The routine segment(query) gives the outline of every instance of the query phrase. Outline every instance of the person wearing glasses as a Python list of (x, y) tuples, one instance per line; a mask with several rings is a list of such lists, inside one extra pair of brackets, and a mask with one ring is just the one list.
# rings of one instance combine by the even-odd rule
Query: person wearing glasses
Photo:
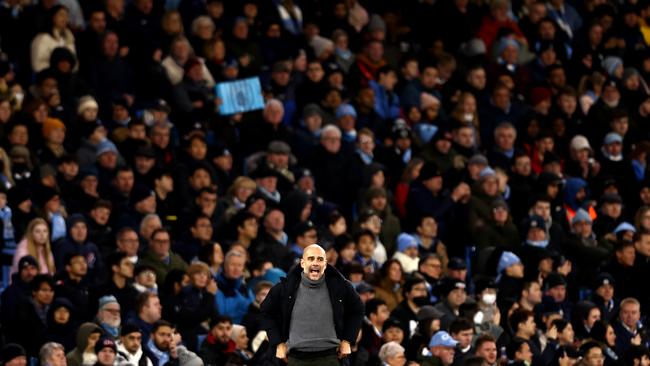
[(155, 230), (151, 235), (149, 242), (149, 247), (146, 253), (139, 260), (138, 264), (151, 266), (156, 271), (157, 283), (160, 287), (164, 282), (167, 274), (172, 270), (177, 269), (185, 272), (187, 269), (187, 263), (177, 254), (171, 251), (171, 237), (169, 232), (163, 228)]

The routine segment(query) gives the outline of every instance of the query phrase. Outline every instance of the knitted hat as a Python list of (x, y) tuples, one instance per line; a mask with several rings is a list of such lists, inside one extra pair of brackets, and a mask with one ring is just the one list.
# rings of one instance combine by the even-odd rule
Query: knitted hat
[(142, 332), (139, 326), (133, 323), (128, 323), (121, 326), (121, 336), (125, 336), (132, 333), (136, 333), (137, 332), (142, 333)]
[(418, 246), (416, 239), (411, 235), (406, 233), (401, 233), (397, 238), (398, 249), (400, 252), (404, 252), (409, 248), (417, 248)]
[(535, 87), (531, 90), (530, 95), (530, 101), (533, 106), (535, 106), (546, 100), (550, 100), (552, 97), (552, 93), (550, 89), (545, 87)]
[(352, 105), (345, 103), (343, 103), (337, 107), (335, 114), (336, 119), (339, 119), (345, 116), (351, 116), (355, 118), (357, 117), (357, 114), (355, 109)]
[(425, 181), (431, 179), (431, 178), (436, 177), (442, 176), (442, 174), (435, 163), (430, 161), (427, 161), (422, 167), (420, 173), (417, 179), (419, 181)]
[(21, 270), (25, 268), (30, 265), (35, 267), (38, 268), (38, 264), (36, 260), (33, 256), (29, 255), (24, 255), (26, 256), (21, 257), (18, 263), (18, 269)]
[(608, 56), (602, 61), (601, 65), (605, 70), (608, 74), (610, 76), (614, 76), (615, 71), (618, 67), (623, 65), (623, 61), (620, 57), (614, 56)]
[(322, 110), (319, 105), (315, 104), (316, 103), (310, 103), (312, 104), (307, 104), (303, 109), (303, 118), (306, 118), (305, 119), (314, 115), (317, 115), (322, 117), (323, 113)]
[(113, 349), (114, 352), (117, 352), (117, 347), (115, 342), (111, 339), (107, 338), (103, 338), (103, 339), (98, 340), (95, 346), (95, 353), (98, 353), (105, 348), (109, 348)]
[(117, 303), (119, 306), (119, 303), (115, 296), (111, 295), (107, 295), (100, 298), (99, 301), (98, 309), (102, 310), (105, 306), (113, 303)]
[(613, 132), (610, 132), (605, 136), (603, 144), (608, 145), (614, 143), (623, 143), (623, 137), (617, 133)]
[(508, 268), (514, 265), (522, 263), (519, 257), (512, 252), (508, 251), (504, 251), (501, 256), (498, 263), (497, 268), (497, 273), (500, 274), (506, 270)]
[(587, 211), (581, 208), (579, 209), (578, 209), (571, 221), (572, 226), (573, 225), (579, 222), (584, 222), (591, 223), (593, 222), (591, 217)]
[(84, 95), (86, 96), (81, 97), (77, 108), (77, 114), (80, 115), (85, 111), (89, 109), (93, 109), (98, 110), (99, 107), (97, 102), (93, 96), (89, 95)]
[(118, 150), (116, 146), (112, 141), (108, 140), (101, 141), (98, 146), (96, 152), (96, 157), (98, 157), (107, 152), (112, 152), (116, 154), (119, 154)]
[(55, 118), (46, 118), (44, 122), (43, 121), (42, 132), (44, 137), (46, 137), (50, 135), (50, 133), (56, 129), (61, 129), (65, 131), (66, 128), (64, 123), (59, 119)]
[(26, 351), (21, 345), (13, 343), (8, 343), (3, 346), (0, 350), (0, 365), (4, 365), (17, 358), (22, 356), (26, 356)]

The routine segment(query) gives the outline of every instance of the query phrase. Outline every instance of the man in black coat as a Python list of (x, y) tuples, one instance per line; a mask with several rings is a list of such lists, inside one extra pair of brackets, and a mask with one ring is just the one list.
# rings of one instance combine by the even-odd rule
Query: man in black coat
[[(335, 268), (327, 265), (325, 249), (314, 243), (305, 249), (299, 266), (295, 267), (282, 282), (273, 287), (261, 306), (263, 317), (263, 326), (268, 334), (270, 347), (276, 348), (276, 358), (289, 359), (289, 364), (301, 364), (338, 365), (337, 354), (339, 358), (351, 355), (351, 347), (355, 343), (364, 315), (364, 307), (354, 288)], [(328, 303), (332, 306), (322, 306)]]

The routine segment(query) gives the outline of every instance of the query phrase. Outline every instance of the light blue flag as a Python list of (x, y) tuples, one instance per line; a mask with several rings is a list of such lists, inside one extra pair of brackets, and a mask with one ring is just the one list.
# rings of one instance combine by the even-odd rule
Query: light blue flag
[(264, 107), (264, 102), (260, 82), (258, 77), (244, 79), (230, 82), (217, 83), (215, 87), (216, 95), (223, 101), (218, 112), (222, 115), (228, 115), (261, 109)]

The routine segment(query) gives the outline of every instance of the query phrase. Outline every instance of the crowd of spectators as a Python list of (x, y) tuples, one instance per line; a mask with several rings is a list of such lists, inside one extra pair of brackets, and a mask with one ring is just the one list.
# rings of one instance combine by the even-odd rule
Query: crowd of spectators
[[(316, 242), (326, 250), (328, 263), (350, 280), (365, 305), (365, 320), (351, 356), (343, 362), (352, 365), (650, 365), (646, 318), (650, 311), (650, 86), (650, 1), (646, 0), (401, 0), (0, 0), (0, 234), (2, 270), (0, 365), (110, 366), (280, 365), (269, 345), (260, 306), (272, 286), (298, 267), (303, 249)], [(225, 101), (214, 95), (217, 83), (257, 77), (264, 93), (264, 109), (231, 115), (218, 113)]]

